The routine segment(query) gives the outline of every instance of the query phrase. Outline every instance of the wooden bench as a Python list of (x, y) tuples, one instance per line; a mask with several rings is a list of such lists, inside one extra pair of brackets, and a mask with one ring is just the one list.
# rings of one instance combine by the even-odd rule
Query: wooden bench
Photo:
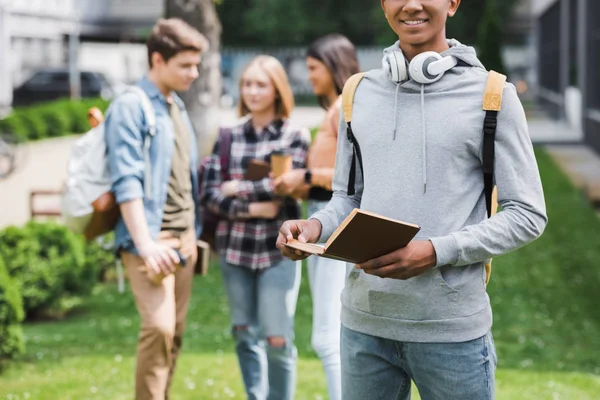
[(60, 207), (61, 206), (55, 207), (37, 207), (35, 200), (40, 197), (58, 197), (62, 194), (62, 190), (44, 190), (31, 190), (29, 199), (30, 213), (30, 217), (32, 220), (38, 217), (60, 217), (62, 213)]

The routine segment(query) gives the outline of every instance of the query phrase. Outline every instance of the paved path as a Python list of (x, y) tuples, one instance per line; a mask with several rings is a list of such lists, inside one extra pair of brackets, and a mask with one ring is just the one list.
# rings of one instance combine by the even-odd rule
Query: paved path
[(583, 141), (583, 133), (574, 131), (566, 122), (542, 118), (533, 118), (528, 121), (530, 136), (533, 142), (539, 144), (543, 143), (547, 144), (556, 143), (577, 143)]
[(600, 209), (600, 156), (587, 146), (581, 144), (579, 145), (552, 145), (547, 147), (549, 153), (555, 161), (570, 179), (576, 187), (582, 190), (592, 204)]

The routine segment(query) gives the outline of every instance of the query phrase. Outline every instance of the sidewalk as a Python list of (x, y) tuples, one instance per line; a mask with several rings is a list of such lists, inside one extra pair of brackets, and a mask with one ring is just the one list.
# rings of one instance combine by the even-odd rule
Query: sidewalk
[(532, 118), (528, 120), (529, 131), (531, 139), (534, 144), (568, 143), (579, 143), (583, 141), (583, 133), (574, 131), (565, 121), (559, 121), (546, 118)]
[(551, 145), (547, 146), (547, 150), (556, 163), (565, 173), (576, 187), (582, 190), (591, 203), (600, 210), (600, 156), (590, 148), (583, 144), (575, 144), (573, 145)]
[[(30, 218), (29, 195), (31, 190), (59, 190), (66, 179), (66, 165), (71, 149), (76, 137), (59, 138), (30, 143), (20, 146), (17, 150), (18, 163), (16, 171), (6, 179), (0, 181), (0, 228), (10, 225), (20, 225), (26, 223)], [(37, 204), (46, 208), (59, 207), (59, 198), (49, 198)]]
[(566, 122), (553, 120), (545, 118), (533, 118), (528, 121), (529, 125), (530, 136), (534, 144), (544, 144), (546, 149), (557, 165), (569, 178), (575, 187), (580, 189), (593, 205), (600, 210), (600, 155), (584, 143), (583, 133), (574, 131)]

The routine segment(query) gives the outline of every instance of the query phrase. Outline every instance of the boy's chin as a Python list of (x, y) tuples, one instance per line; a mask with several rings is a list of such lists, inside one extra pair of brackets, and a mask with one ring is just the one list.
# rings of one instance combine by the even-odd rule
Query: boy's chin
[(193, 82), (188, 84), (184, 83), (177, 85), (171, 88), (173, 91), (182, 92), (188, 91), (191, 87)]

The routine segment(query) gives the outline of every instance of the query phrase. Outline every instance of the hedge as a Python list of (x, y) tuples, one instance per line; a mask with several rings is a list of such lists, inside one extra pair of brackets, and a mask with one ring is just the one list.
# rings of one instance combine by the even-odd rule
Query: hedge
[(4, 258), (8, 272), (14, 280), (22, 295), (25, 313), (27, 318), (50, 314), (64, 313), (67, 300), (75, 297), (89, 294), (99, 277), (101, 266), (97, 259), (99, 252), (90, 250), (83, 237), (74, 234), (65, 227), (53, 222), (31, 222), (22, 227), (8, 227), (0, 232), (0, 256)]
[(23, 353), (24, 347), (23, 333), (20, 324), (24, 317), (23, 305), (21, 296), (17, 285), (9, 275), (2, 257), (0, 257), (0, 369), (2, 369), (8, 361), (18, 355)]
[(26, 107), (15, 108), (11, 114), (0, 120), (0, 133), (12, 134), (17, 141), (35, 140), (66, 135), (83, 133), (90, 129), (87, 119), (87, 111), (92, 107), (97, 107), (105, 113), (110, 101), (99, 98), (94, 99), (84, 99), (77, 101), (72, 101), (68, 99), (63, 99)]

